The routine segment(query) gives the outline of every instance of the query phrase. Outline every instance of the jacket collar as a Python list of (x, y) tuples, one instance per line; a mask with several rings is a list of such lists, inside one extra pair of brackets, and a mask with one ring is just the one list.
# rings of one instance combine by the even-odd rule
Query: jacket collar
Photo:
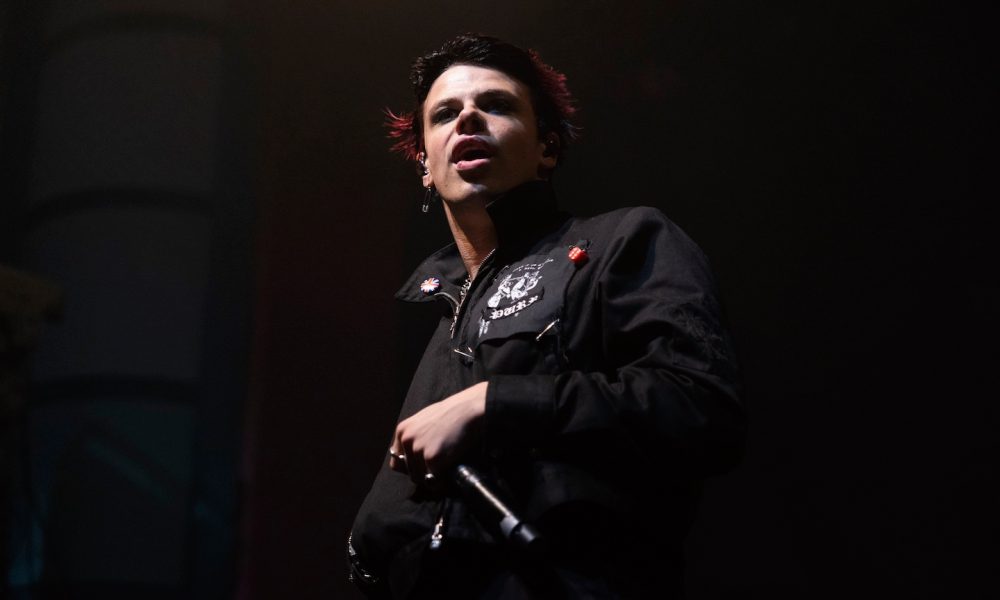
[[(524, 252), (536, 242), (541, 235), (551, 230), (553, 226), (565, 220), (569, 215), (557, 212), (556, 199), (550, 183), (546, 181), (531, 181), (515, 188), (497, 198), (487, 209), (497, 229), (498, 245), (494, 261), (503, 262)], [(448, 294), (457, 300), (459, 289), (468, 275), (455, 244), (451, 243), (433, 254), (423, 261), (395, 295), (397, 299), (412, 302), (422, 302), (430, 300), (441, 293)], [(432, 278), (438, 279), (441, 287), (430, 293), (423, 293), (420, 284)]]

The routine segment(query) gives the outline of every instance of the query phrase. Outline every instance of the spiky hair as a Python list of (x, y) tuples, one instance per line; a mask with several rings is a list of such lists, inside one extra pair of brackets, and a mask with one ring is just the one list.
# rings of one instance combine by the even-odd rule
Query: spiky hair
[(576, 110), (573, 98), (566, 84), (566, 76), (544, 62), (534, 50), (525, 50), (493, 37), (470, 33), (460, 35), (448, 41), (440, 48), (417, 58), (410, 69), (410, 79), (416, 99), (416, 106), (413, 111), (396, 113), (386, 108), (386, 125), (393, 143), (391, 149), (414, 161), (423, 148), (421, 116), (424, 102), (434, 81), (446, 70), (455, 65), (464, 64), (486, 67), (498, 70), (520, 81), (531, 90), (534, 109), (538, 120), (539, 134), (542, 138), (552, 133), (558, 135), (560, 155), (578, 136), (578, 129), (573, 120)]

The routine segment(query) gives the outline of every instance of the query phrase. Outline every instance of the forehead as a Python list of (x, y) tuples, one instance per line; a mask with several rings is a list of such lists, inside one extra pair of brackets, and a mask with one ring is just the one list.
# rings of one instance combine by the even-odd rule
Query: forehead
[(425, 107), (431, 106), (438, 102), (450, 99), (461, 99), (490, 91), (502, 91), (524, 100), (530, 104), (531, 93), (527, 86), (516, 79), (499, 70), (487, 67), (459, 64), (448, 68), (438, 76), (430, 88), (424, 103)]

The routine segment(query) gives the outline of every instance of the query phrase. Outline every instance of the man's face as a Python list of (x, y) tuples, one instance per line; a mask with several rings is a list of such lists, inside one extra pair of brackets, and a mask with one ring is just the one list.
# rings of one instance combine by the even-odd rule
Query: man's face
[(455, 65), (446, 70), (434, 81), (424, 102), (422, 118), (426, 166), (429, 173), (422, 178), (425, 186), (433, 184), (445, 202), (453, 204), (475, 197), (488, 201), (522, 183), (540, 178), (541, 173), (555, 166), (557, 158), (554, 153), (545, 153), (545, 142), (539, 139), (535, 115), (529, 89), (519, 81), (496, 69), (467, 65)]

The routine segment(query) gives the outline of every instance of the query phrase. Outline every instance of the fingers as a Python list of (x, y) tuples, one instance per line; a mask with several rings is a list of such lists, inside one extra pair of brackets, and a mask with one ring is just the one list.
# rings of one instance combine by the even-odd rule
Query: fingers
[(417, 485), (422, 485), (425, 481), (426, 474), (432, 473), (427, 462), (428, 459), (426, 449), (414, 443), (414, 440), (404, 437), (404, 451), (406, 455), (406, 460), (408, 473), (412, 481)]
[(405, 454), (400, 452), (395, 448), (395, 444), (389, 448), (388, 455), (389, 453), (389, 468), (403, 473), (408, 473)]
[(389, 465), (391, 469), (407, 474), (415, 484), (433, 487), (437, 484), (436, 471), (433, 467), (435, 463), (432, 457), (437, 454), (430, 451), (420, 444), (410, 430), (409, 424), (405, 420), (397, 426), (393, 443), (389, 450)]
[(406, 450), (402, 440), (403, 430), (403, 423), (399, 423), (394, 433), (392, 442), (389, 449), (389, 467), (394, 470), (403, 473), (409, 473), (409, 463), (407, 459)]
[(408, 474), (417, 485), (429, 485), (425, 476), (429, 473), (440, 480), (455, 462), (475, 441), (485, 409), (485, 397), (488, 383), (482, 382), (426, 407), (397, 424), (390, 450), (389, 467), (398, 472)]
[(403, 421), (398, 425), (394, 435), (394, 440), (389, 450), (389, 465), (391, 469), (407, 474), (417, 484), (422, 483), (427, 472), (422, 449), (415, 444), (415, 440), (407, 421)]

